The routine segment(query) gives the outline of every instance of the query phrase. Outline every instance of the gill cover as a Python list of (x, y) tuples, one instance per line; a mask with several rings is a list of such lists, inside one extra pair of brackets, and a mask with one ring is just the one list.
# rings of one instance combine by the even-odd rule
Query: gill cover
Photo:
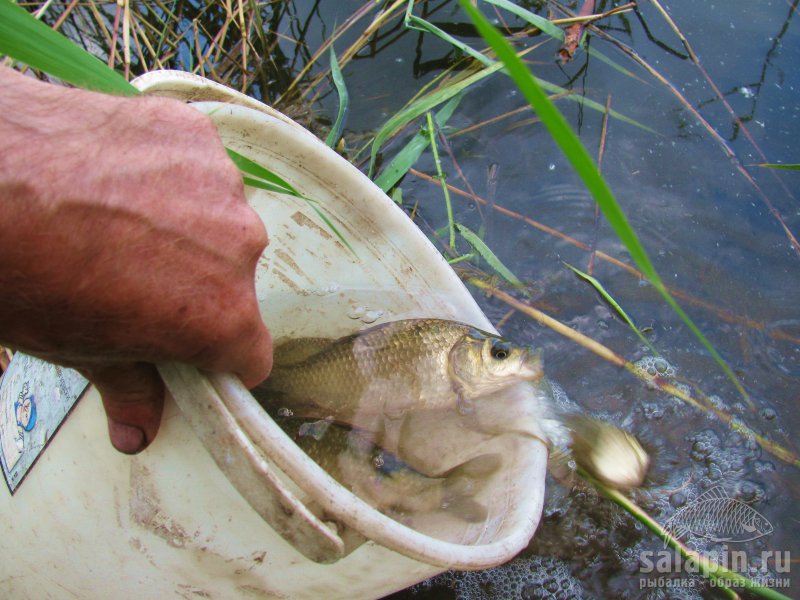
[(527, 350), (514, 345), (509, 341), (473, 328), (455, 343), (448, 356), (448, 372), (454, 388), (460, 399), (471, 398), (493, 392), (512, 383), (522, 380), (536, 380), (543, 375), (540, 352), (531, 353)]

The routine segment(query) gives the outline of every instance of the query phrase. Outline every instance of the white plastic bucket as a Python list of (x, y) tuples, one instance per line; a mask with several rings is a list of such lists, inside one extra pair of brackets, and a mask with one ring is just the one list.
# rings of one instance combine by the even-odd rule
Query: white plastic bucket
[[(158, 365), (174, 400), (167, 403), (159, 436), (146, 451), (132, 458), (111, 450), (98, 394), (90, 387), (13, 496), (0, 489), (0, 549), (4, 554), (0, 574), (0, 597), (39, 598), (378, 598), (450, 568), (477, 569), (504, 563), (525, 547), (537, 527), (542, 505), (546, 460), (545, 445), (532, 437), (467, 439), (483, 451), (501, 444), (507, 463), (481, 498), (489, 508), (489, 519), (476, 525), (443, 516), (408, 527), (381, 514), (336, 482), (296, 446), (263, 411), (235, 376), (203, 374), (181, 364)], [(271, 242), (259, 263), (256, 285), (264, 319), (275, 339), (305, 336), (337, 337), (374, 323), (414, 317), (450, 318), (492, 330), (490, 323), (438, 252), (398, 208), (361, 173), (300, 126), (266, 106), (218, 84), (184, 73), (164, 71), (147, 74), (134, 82), (142, 91), (189, 100), (215, 122), (226, 145), (273, 170), (321, 207), (354, 249), (348, 250), (303, 200), (258, 189), (248, 189), (248, 199), (266, 222)]]

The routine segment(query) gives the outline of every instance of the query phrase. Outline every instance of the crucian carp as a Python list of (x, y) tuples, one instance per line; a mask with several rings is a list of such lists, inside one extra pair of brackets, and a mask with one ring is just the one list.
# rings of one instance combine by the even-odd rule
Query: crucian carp
[(305, 338), (292, 340), (276, 347), (273, 370), (269, 378), (252, 393), (264, 405), (289, 407), (296, 417), (329, 418), (335, 422), (373, 432), (391, 429), (391, 421), (400, 421), (409, 411), (452, 409), (463, 415), (475, 412), (479, 401), (521, 381), (537, 382), (543, 377), (540, 355), (516, 346), (499, 337), (463, 323), (437, 319), (413, 319), (385, 323), (336, 340)]

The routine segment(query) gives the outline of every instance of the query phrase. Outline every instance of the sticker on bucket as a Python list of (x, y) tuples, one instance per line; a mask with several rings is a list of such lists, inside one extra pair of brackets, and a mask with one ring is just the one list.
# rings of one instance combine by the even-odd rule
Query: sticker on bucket
[(0, 382), (0, 461), (5, 479), (10, 491), (14, 492), (87, 386), (89, 382), (76, 371), (58, 366), (21, 353), (16, 352)]

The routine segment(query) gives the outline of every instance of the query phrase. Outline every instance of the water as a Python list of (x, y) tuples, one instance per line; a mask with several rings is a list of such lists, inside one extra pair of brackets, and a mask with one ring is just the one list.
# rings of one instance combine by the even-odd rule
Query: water
[[(636, 74), (643, 83), (582, 52), (568, 65), (556, 64), (556, 45), (549, 42), (531, 56), (538, 76), (611, 107), (657, 131), (658, 135), (611, 119), (601, 169), (666, 283), (687, 294), (678, 300), (744, 383), (756, 409), (749, 408), (707, 352), (649, 285), (610, 263), (594, 258), (593, 273), (647, 335), (662, 356), (655, 357), (591, 288), (564, 267), (562, 260), (587, 271), (590, 259), (588, 252), (529, 224), (497, 212), (487, 221), (486, 209), (453, 195), (456, 219), (476, 231), (486, 222), (494, 253), (520, 278), (536, 284), (536, 306), (697, 397), (701, 389), (719, 409), (796, 452), (798, 376), (800, 372), (799, 256), (763, 196), (796, 235), (800, 232), (800, 205), (793, 195), (800, 175), (790, 172), (773, 173), (750, 165), (762, 162), (800, 162), (797, 60), (800, 49), (794, 5), (781, 2), (735, 3), (669, 2), (665, 5), (712, 79), (765, 156), (761, 156), (696, 67), (683, 57), (683, 46), (651, 3), (640, 3), (641, 18), (631, 13), (610, 21), (609, 34), (632, 47), (696, 107), (760, 187), (753, 187), (724, 149), (670, 91), (608, 43), (595, 37), (592, 47)], [(635, 500), (662, 523), (713, 486), (721, 486), (730, 497), (749, 504), (771, 522), (775, 531), (754, 541), (728, 544), (727, 551), (745, 551), (752, 575), (779, 585), (787, 578), (763, 552), (799, 553), (800, 525), (792, 508), (800, 493), (798, 471), (714, 417), (647, 386), (581, 348), (508, 308), (503, 302), (474, 293), (487, 314), (511, 338), (543, 347), (547, 373), (586, 409), (638, 434), (654, 459), (650, 478)], [(664, 545), (629, 517), (577, 481), (572, 489), (548, 480), (548, 500), (540, 529), (529, 548), (512, 564), (478, 574), (449, 575), (397, 595), (393, 599), (560, 597), (572, 597), (695, 598), (719, 596), (700, 577), (677, 570), (677, 587), (650, 587), (662, 574), (646, 571), (646, 552), (658, 552)], [(572, 170), (541, 127), (522, 113), (448, 140), (459, 165), (477, 195), (494, 194), (494, 203), (624, 261), (629, 259)], [(442, 42), (410, 32), (380, 52), (345, 70), (353, 102), (345, 136), (376, 129), (438, 71), (415, 74), (412, 64), (436, 64), (449, 52)], [(496, 76), (467, 94), (449, 123), (456, 131), (519, 108), (525, 103), (504, 76)], [(406, 205), (417, 205), (418, 222), (429, 234), (447, 223), (444, 202), (438, 186), (409, 175), (401, 184)], [(599, 149), (603, 115), (564, 99), (558, 104), (592, 154)], [(466, 22), (449, 2), (434, 14), (438, 24)], [(687, 540), (701, 550), (723, 553), (724, 545), (695, 537)], [(448, 158), (442, 158), (450, 185), (467, 188)], [(425, 154), (416, 168), (435, 174), (431, 155)], [(800, 591), (800, 579), (788, 573), (790, 597)], [(329, 96), (322, 104), (334, 115), (335, 97)], [(548, 576), (554, 581), (551, 592), (543, 582)], [(509, 26), (521, 24), (505, 14)]]
[[(551, 315), (694, 395), (705, 393), (715, 408), (796, 453), (800, 364), (800, 254), (785, 231), (800, 235), (799, 173), (769, 171), (752, 165), (763, 162), (800, 162), (799, 41), (797, 0), (702, 2), (662, 0), (724, 100), (719, 97), (653, 3), (641, 2), (638, 10), (600, 22), (601, 29), (639, 55), (675, 87), (673, 91), (599, 34), (591, 37), (591, 47), (627, 72), (581, 50), (569, 65), (556, 62), (557, 44), (549, 40), (527, 57), (539, 77), (612, 108), (658, 133), (610, 119), (601, 168), (657, 269), (691, 317), (740, 378), (755, 406), (750, 408), (704, 348), (651, 287), (587, 247), (629, 263), (627, 254), (548, 135), (523, 107), (525, 101), (503, 75), (495, 75), (467, 93), (449, 123), (448, 140), (454, 157), (475, 192), (489, 201), (490, 209), (453, 194), (455, 219), (477, 232), (484, 226), (493, 251), (533, 292), (530, 301)], [(768, 518), (775, 531), (751, 542), (724, 544), (693, 536), (687, 542), (706, 552), (744, 551), (752, 575), (789, 583), (788, 595), (799, 595), (800, 575), (778, 571), (777, 552), (800, 556), (800, 523), (794, 509), (800, 495), (800, 471), (710, 414), (656, 390), (492, 298), (473, 290), (484, 311), (511, 339), (543, 348), (547, 374), (586, 409), (636, 433), (653, 456), (652, 473), (635, 500), (662, 523), (715, 485)], [(681, 572), (680, 587), (651, 586), (662, 573), (647, 572), (647, 558), (664, 547), (642, 526), (578, 481), (566, 487), (548, 480), (548, 498), (540, 528), (529, 548), (511, 564), (481, 573), (448, 575), (396, 595), (393, 599), (611, 597), (649, 599), (719, 597), (700, 577)], [(424, 85), (458, 58), (447, 44), (431, 36), (405, 30), (394, 19), (343, 71), (352, 101), (344, 134), (350, 156)], [(249, 93), (274, 101), (334, 27), (364, 5), (362, 0), (319, 2), (289, 1), (268, 46), (256, 50), (278, 58), (260, 65)], [(440, 186), (409, 174), (401, 183), (404, 201), (423, 231), (432, 235), (447, 223)], [(593, 155), (600, 148), (603, 114), (564, 98), (557, 104)], [(482, 45), (453, 1), (419, 3), (415, 10), (479, 49)], [(576, 277), (563, 262), (593, 273), (646, 334), (661, 356), (657, 358), (587, 284)], [(336, 114), (337, 97), (328, 89), (309, 108), (312, 128), (323, 133)], [(439, 148), (450, 185), (467, 189), (447, 152)], [(350, 45), (372, 15), (335, 42), (337, 53)], [(179, 47), (174, 67), (189, 67), (191, 42)], [(430, 151), (415, 166), (420, 172), (436, 174)], [(675, 94), (680, 93), (718, 135), (716, 139)], [(420, 124), (383, 151), (387, 161)], [(519, 29), (523, 22), (501, 12), (507, 26)], [(519, 39), (520, 47), (544, 41), (539, 36)], [(546, 15), (545, 3), (529, 2), (524, 4)], [(507, 117), (468, 131), (472, 127), (508, 113)], [(370, 321), (367, 308), (352, 318)], [(492, 8), (481, 2), (482, 11), (496, 18)], [(323, 69), (315, 65), (305, 81)]]

